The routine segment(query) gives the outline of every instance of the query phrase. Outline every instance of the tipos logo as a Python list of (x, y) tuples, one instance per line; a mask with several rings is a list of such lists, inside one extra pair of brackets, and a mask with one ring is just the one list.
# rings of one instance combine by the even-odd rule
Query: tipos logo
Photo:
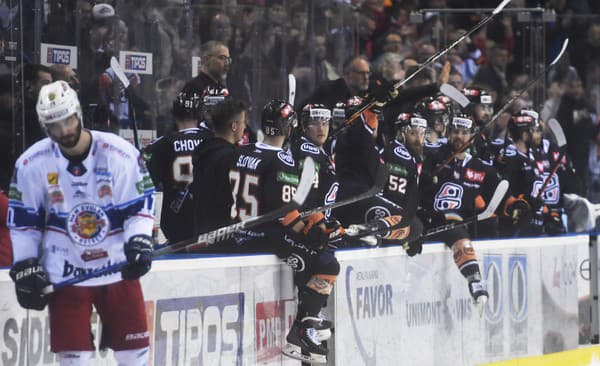
[(107, 216), (103, 209), (95, 204), (86, 203), (77, 206), (69, 213), (67, 221), (67, 228), (69, 235), (73, 241), (83, 246), (93, 246), (103, 241), (109, 230), (109, 221)]

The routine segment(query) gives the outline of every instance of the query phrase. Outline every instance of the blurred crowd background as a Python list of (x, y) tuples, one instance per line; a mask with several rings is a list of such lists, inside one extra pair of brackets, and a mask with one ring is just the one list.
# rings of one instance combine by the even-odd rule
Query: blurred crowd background
[[(53, 80), (65, 79), (78, 91), (84, 110), (84, 125), (93, 128), (115, 130), (129, 127), (123, 114), (128, 105), (125, 94), (111, 82), (114, 76), (108, 72), (110, 57), (126, 50), (153, 53), (153, 74), (132, 76), (136, 91), (131, 100), (140, 129), (156, 130), (159, 136), (172, 126), (171, 103), (185, 83), (192, 79), (192, 57), (201, 57), (201, 45), (213, 39), (228, 45), (231, 59), (224, 61), (225, 83), (231, 95), (251, 105), (249, 125), (256, 130), (262, 106), (273, 97), (287, 99), (288, 73), (293, 73), (297, 80), (297, 103), (310, 95), (321, 82), (341, 77), (343, 61), (353, 54), (365, 54), (371, 63), (371, 80), (399, 81), (416, 69), (418, 65), (470, 29), (499, 4), (498, 0), (203, 0), (125, 0), (102, 1), (74, 0), (36, 0), (0, 1), (0, 188), (7, 188), (15, 157), (41, 137), (34, 106), (40, 86)], [(565, 128), (570, 154), (579, 172), (587, 177), (589, 199), (600, 202), (600, 138), (597, 113), (600, 105), (600, 0), (559, 0), (539, 1), (513, 0), (509, 6), (488, 25), (452, 50), (441, 61), (448, 59), (453, 65), (449, 83), (459, 88), (475, 83), (490, 90), (497, 109), (544, 69), (557, 53), (564, 39), (570, 38), (568, 54), (556, 69), (522, 97), (515, 109), (528, 105), (541, 112), (542, 120), (557, 118)], [(65, 65), (41, 66), (41, 43), (77, 46), (78, 65), (75, 70)], [(435, 80), (441, 63), (421, 72), (420, 79)], [(507, 123), (509, 115), (497, 119), (498, 124)]]

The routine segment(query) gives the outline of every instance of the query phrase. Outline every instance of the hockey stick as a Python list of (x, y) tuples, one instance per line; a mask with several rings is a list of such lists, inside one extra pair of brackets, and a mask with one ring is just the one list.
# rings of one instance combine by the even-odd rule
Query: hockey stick
[(440, 172), (442, 168), (459, 154), (467, 150), (467, 149), (479, 135), (483, 133), (486, 129), (491, 127), (496, 120), (509, 108), (512, 103), (522, 96), (522, 94), (542, 79), (559, 61), (565, 52), (569, 42), (568, 37), (563, 43), (561, 50), (552, 62), (546, 67), (544, 71), (540, 73), (525, 86), (519, 93), (515, 95), (506, 103), (503, 106), (498, 112), (494, 114), (490, 120), (476, 130), (472, 137), (467, 141), (455, 152), (442, 162), (435, 170), (434, 175)]
[(448, 83), (443, 83), (440, 88), (441, 93), (442, 93), (457, 103), (463, 108), (467, 107), (470, 103), (469, 99), (460, 91), (456, 88)]
[(389, 174), (387, 169), (385, 165), (381, 164), (378, 169), (376, 173), (375, 181), (373, 186), (363, 193), (356, 196), (347, 198), (343, 200), (321, 206), (304, 211), (301, 214), (302, 217), (306, 217), (318, 212), (322, 212), (328, 210), (333, 210), (333, 209), (349, 205), (362, 200), (373, 196), (383, 190), (388, 179)]
[(115, 56), (112, 56), (110, 60), (110, 65), (114, 72), (116, 76), (122, 84), (124, 88), (127, 95), (129, 110), (129, 119), (133, 126), (133, 135), (134, 145), (139, 151), (140, 147), (137, 125), (134, 106), (132, 100), (132, 92), (130, 88), (130, 81), (126, 76), (121, 66)]
[(537, 200), (539, 200), (541, 196), (560, 166), (566, 151), (566, 138), (562, 129), (560, 125), (556, 119), (551, 119), (548, 123), (548, 127), (552, 132), (556, 139), (558, 147), (560, 151), (557, 159), (554, 164), (553, 168), (548, 176), (543, 183), (535, 198)]
[[(419, 73), (441, 57), (458, 44), (485, 25), (495, 16), (502, 11), (511, 0), (504, 0), (491, 12), (493, 13), (483, 19), (467, 32), (442, 50), (431, 56), (420, 65), (414, 72), (404, 79), (394, 84), (392, 88), (394, 90), (398, 90), (412, 79)], [(356, 119), (365, 111), (372, 108), (378, 101), (373, 100), (366, 104), (348, 118), (345, 123), (347, 125), (351, 124)]]
[[(154, 258), (164, 255), (174, 253), (192, 247), (205, 247), (215, 243), (220, 242), (230, 237), (238, 230), (252, 227), (275, 220), (283, 216), (292, 210), (300, 208), (304, 203), (311, 189), (315, 172), (315, 164), (313, 158), (307, 157), (304, 161), (304, 165), (296, 192), (289, 203), (275, 210), (263, 215), (247, 219), (240, 222), (205, 233), (201, 234), (196, 238), (183, 241), (162, 247), (153, 251), (152, 256)], [(42, 290), (43, 294), (47, 295), (59, 289), (82, 282), (86, 280), (118, 272), (128, 263), (124, 261), (103, 268), (99, 270), (66, 280), (46, 287)]]
[[(303, 218), (307, 217), (315, 213), (326, 211), (345, 206), (373, 196), (382, 190), (386, 183), (388, 178), (388, 172), (386, 166), (381, 164), (376, 173), (375, 181), (374, 185), (370, 189), (363, 193), (334, 203), (324, 205), (303, 211), (299, 214)], [(186, 251), (190, 251), (204, 248), (214, 243), (206, 239), (195, 241), (182, 246)], [(227, 231), (227, 236), (219, 240), (219, 242), (230, 237), (237, 230), (247, 228), (250, 226), (243, 227), (238, 227)], [(263, 220), (259, 223), (269, 222), (284, 215), (282, 214), (277, 217), (267, 220)], [(158, 250), (167, 250), (170, 246), (169, 245)], [(225, 227), (218, 230), (226, 229)]]
[(289, 87), (288, 94), (288, 103), (293, 106), (294, 106), (295, 99), (296, 93), (296, 79), (294, 75), (290, 73), (289, 75), (288, 73), (288, 89)]
[[(445, 224), (428, 230), (423, 234), (421, 232), (415, 233), (412, 232), (413, 227), (411, 223), (411, 232), (407, 238), (405, 240), (410, 242), (419, 239), (423, 239), (464, 225), (468, 225), (474, 222), (485, 220), (492, 217), (498, 207), (502, 201), (509, 187), (509, 182), (503, 179), (498, 185), (488, 205), (481, 213), (466, 220), (453, 222), (449, 224)], [(391, 230), (399, 228), (402, 224), (398, 224), (389, 227), (381, 228), (374, 230), (369, 230), (352, 235), (349, 235), (353, 238), (362, 238), (360, 237), (375, 235), (387, 232)]]

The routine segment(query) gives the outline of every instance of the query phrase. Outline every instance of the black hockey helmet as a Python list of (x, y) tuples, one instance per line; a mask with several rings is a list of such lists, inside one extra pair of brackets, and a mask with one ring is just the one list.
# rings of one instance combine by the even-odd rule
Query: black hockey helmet
[(477, 87), (463, 88), (463, 93), (471, 103), (466, 107), (466, 111), (474, 116), (477, 125), (481, 125), (488, 121), (484, 120), (479, 120), (477, 115), (476, 108), (482, 108), (490, 117), (493, 115), (494, 111), (492, 96), (485, 89)]
[(188, 118), (197, 119), (200, 117), (201, 111), (202, 98), (198, 93), (192, 92), (181, 91), (178, 95), (173, 102), (172, 109), (172, 114), (175, 119), (180, 120)]
[(463, 93), (467, 98), (471, 104), (482, 104), (491, 105), (493, 104), (492, 97), (485, 89), (477, 87), (469, 87), (467, 88), (463, 88)]
[(508, 128), (512, 138), (516, 141), (521, 140), (521, 132), (530, 132), (534, 128), (542, 128), (539, 119), (539, 114), (535, 111), (531, 109), (523, 109), (511, 117)]
[(322, 104), (306, 104), (301, 111), (300, 122), (303, 127), (307, 127), (310, 123), (315, 121), (328, 122), (331, 120), (332, 116), (331, 110)]
[(265, 135), (276, 136), (282, 135), (283, 136), (288, 136), (289, 127), (295, 127), (297, 124), (297, 116), (293, 108), (290, 104), (283, 100), (273, 99), (265, 105), (262, 112), (261, 125), (261, 129)]
[(415, 108), (415, 112), (419, 113), (422, 117), (426, 119), (428, 123), (428, 127), (433, 129), (436, 123), (436, 122), (440, 122), (445, 126), (447, 126), (450, 120), (450, 112), (447, 107), (445, 103), (439, 100), (435, 97), (428, 97), (421, 100), (416, 104)]
[(469, 130), (469, 132), (473, 133), (475, 129), (475, 123), (472, 115), (465, 113), (457, 113), (452, 119), (449, 125), (450, 130), (461, 128)]
[(394, 123), (394, 127), (396, 130), (402, 129), (406, 126), (409, 125), (412, 114), (410, 113), (402, 112), (397, 116), (395, 121)]
[(350, 97), (350, 99), (336, 103), (332, 111), (332, 122), (335, 127), (339, 127), (345, 123), (346, 119), (350, 117), (363, 106), (364, 102), (363, 98), (356, 96)]
[(459, 111), (455, 111), (454, 105), (451, 98), (441, 93), (438, 93), (435, 97), (435, 99), (441, 102), (446, 106), (447, 112), (449, 116), (449, 120), (451, 120), (455, 113)]

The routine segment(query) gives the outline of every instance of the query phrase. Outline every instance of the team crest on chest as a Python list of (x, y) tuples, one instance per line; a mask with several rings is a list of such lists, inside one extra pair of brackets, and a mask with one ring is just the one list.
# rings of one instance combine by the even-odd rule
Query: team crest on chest
[(107, 215), (101, 207), (91, 203), (85, 203), (77, 206), (69, 213), (67, 221), (67, 228), (69, 235), (73, 241), (83, 246), (93, 246), (103, 241), (107, 235), (109, 230), (109, 221)]

